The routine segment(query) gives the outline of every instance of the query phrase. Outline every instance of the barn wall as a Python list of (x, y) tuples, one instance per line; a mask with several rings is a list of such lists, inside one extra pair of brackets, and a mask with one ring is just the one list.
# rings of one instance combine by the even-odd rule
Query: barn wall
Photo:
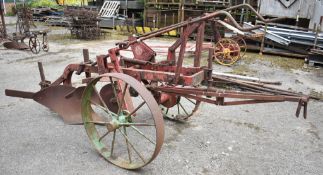
[[(310, 26), (308, 26), (312, 29), (316, 28), (313, 26), (316, 26), (320, 24), (321, 18), (322, 17), (323, 19), (323, 1), (321, 0), (319, 1), (317, 1), (315, 7), (313, 14), (314, 14), (313, 17), (310, 22)], [(321, 31), (323, 31), (323, 21), (320, 27)]]
[(295, 0), (295, 3), (293, 4), (288, 8), (285, 7), (280, 1), (281, 0), (261, 0), (260, 9), (260, 13), (263, 15), (276, 17), (280, 17), (297, 18), (299, 8), (300, 10), (300, 18), (305, 18), (310, 19), (312, 18), (315, 6), (316, 0)]

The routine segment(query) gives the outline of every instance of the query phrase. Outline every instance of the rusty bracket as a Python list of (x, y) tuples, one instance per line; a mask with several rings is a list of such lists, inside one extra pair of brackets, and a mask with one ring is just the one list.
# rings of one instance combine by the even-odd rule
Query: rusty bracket
[(303, 116), (305, 120), (307, 117), (307, 103), (308, 105), (307, 101), (309, 100), (299, 99), (298, 106), (296, 112), (296, 114), (295, 114), (298, 119), (301, 111), (302, 106), (303, 108)]
[(41, 80), (42, 81), (38, 84), (41, 86), (41, 89), (48, 87), (52, 84), (51, 83), (50, 81), (46, 80), (43, 68), (42, 62), (38, 62), (38, 66), (40, 74)]

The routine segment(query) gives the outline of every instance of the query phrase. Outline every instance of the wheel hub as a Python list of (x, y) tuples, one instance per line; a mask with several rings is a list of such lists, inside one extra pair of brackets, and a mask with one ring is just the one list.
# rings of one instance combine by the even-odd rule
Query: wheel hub
[(116, 130), (122, 126), (128, 126), (126, 125), (132, 123), (131, 116), (128, 115), (131, 114), (127, 111), (125, 110), (121, 112), (119, 116), (111, 121), (107, 124), (106, 125), (108, 131), (111, 132)]
[(230, 53), (230, 49), (228, 48), (224, 48), (223, 52), (225, 53), (223, 54), (229, 54)]
[(110, 132), (114, 131), (120, 127), (119, 122), (119, 121), (115, 119), (113, 120), (106, 125), (108, 131)]

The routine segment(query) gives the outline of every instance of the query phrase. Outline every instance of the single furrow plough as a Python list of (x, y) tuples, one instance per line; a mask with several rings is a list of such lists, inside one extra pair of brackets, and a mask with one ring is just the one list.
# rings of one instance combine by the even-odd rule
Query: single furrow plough
[[(258, 26), (251, 28), (241, 28), (228, 11), (238, 7), (251, 8), (244, 4), (220, 11), (211, 13), (176, 24), (139, 36), (131, 36), (128, 40), (116, 44), (115, 48), (109, 49), (107, 54), (97, 56), (95, 61), (91, 61), (87, 50), (83, 50), (84, 62), (80, 64), (71, 64), (66, 67), (62, 75), (53, 82), (47, 81), (41, 63), (39, 65), (41, 80), (40, 84), (41, 90), (37, 92), (26, 92), (6, 89), (6, 95), (32, 99), (58, 113), (67, 124), (83, 124), (90, 140), (97, 151), (107, 160), (113, 164), (126, 169), (138, 169), (148, 164), (158, 155), (164, 140), (164, 124), (163, 117), (178, 121), (185, 121), (195, 113), (202, 102), (223, 106), (290, 101), (298, 103), (296, 114), (297, 118), (304, 107), (304, 118), (306, 118), (307, 104), (309, 100), (307, 96), (273, 88), (247, 81), (240, 81), (211, 74), (213, 59), (220, 51), (215, 49), (222, 46), (218, 43), (217, 48), (210, 48), (207, 66), (201, 66), (201, 53), (206, 23), (211, 22), (216, 42), (220, 40), (217, 20), (225, 20), (241, 31), (250, 31)], [(181, 36), (168, 50), (167, 59), (157, 62), (156, 54), (144, 41), (175, 29), (183, 29)], [(196, 48), (193, 66), (188, 67), (183, 66), (185, 48), (190, 36), (196, 32)], [(78, 75), (84, 73), (83, 86), (74, 87), (72, 81), (74, 73)], [(120, 55), (120, 51), (128, 49), (132, 50), (133, 58), (127, 58)], [(223, 49), (223, 55), (230, 54), (230, 46)], [(270, 22), (264, 19), (257, 13), (259, 21)], [(178, 56), (175, 50), (179, 48)], [(237, 44), (231, 47), (236, 49)]]

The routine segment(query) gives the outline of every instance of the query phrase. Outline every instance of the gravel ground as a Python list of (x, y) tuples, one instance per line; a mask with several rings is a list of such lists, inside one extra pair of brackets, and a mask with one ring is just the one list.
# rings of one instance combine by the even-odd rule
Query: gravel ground
[[(288, 174), (313, 175), (323, 174), (323, 143), (322, 139), (323, 125), (323, 103), (318, 101), (310, 101), (308, 109), (308, 120), (294, 118), (297, 104), (291, 102), (224, 107), (205, 104), (201, 106), (199, 112), (186, 123), (177, 123), (165, 120), (165, 142), (159, 155), (152, 163), (137, 171), (129, 171), (121, 169), (107, 162), (94, 150), (89, 141), (83, 126), (64, 124), (59, 116), (46, 108), (31, 100), (7, 97), (3, 94), (6, 88), (30, 91), (40, 90), (38, 84), (40, 80), (37, 65), (38, 60), (43, 62), (47, 80), (53, 80), (61, 74), (65, 66), (70, 63), (78, 63), (82, 61), (82, 48), (89, 48), (91, 57), (107, 52), (107, 49), (114, 46), (115, 40), (88, 41), (84, 42), (67, 39), (57, 39), (50, 42), (50, 52), (34, 55), (28, 51), (7, 50), (0, 46), (0, 114), (0, 174), (117, 174), (249, 174), (273, 174), (284, 175)], [(280, 88), (309, 93), (323, 94), (323, 69), (307, 69), (300, 67), (286, 68), (265, 56), (261, 58), (256, 54), (248, 53), (247, 58), (254, 58), (252, 62), (248, 59), (241, 61), (231, 68), (214, 65), (214, 70), (221, 72), (236, 72), (259, 77), (265, 79), (280, 80), (284, 83)], [(171, 40), (149, 40), (150, 45), (170, 45)], [(291, 58), (289, 65), (300, 61)], [(273, 57), (278, 60), (285, 58)]]

